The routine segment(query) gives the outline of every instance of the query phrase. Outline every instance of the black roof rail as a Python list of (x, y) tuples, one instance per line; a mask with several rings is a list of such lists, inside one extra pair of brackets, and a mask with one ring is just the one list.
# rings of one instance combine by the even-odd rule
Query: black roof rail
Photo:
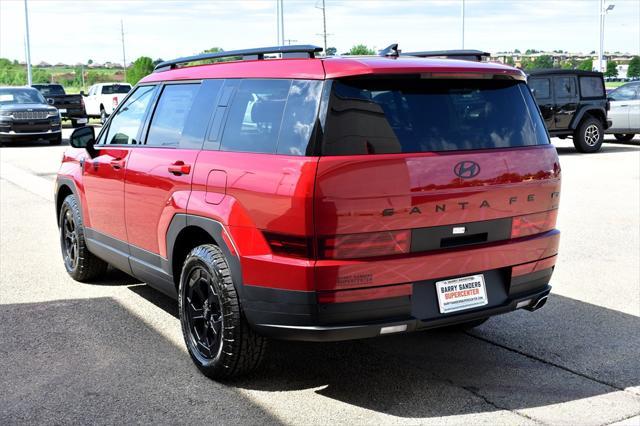
[(162, 62), (156, 65), (154, 72), (164, 71), (176, 68), (178, 64), (186, 63), (210, 59), (214, 59), (232, 57), (241, 57), (245, 60), (264, 59), (266, 54), (282, 54), (282, 58), (291, 57), (297, 57), (314, 58), (315, 54), (323, 50), (321, 47), (312, 45), (288, 45), (286, 46), (278, 46), (258, 48), (227, 51), (212, 53), (205, 53), (197, 55), (179, 58)]
[(453, 50), (431, 51), (411, 52), (401, 53), (402, 56), (427, 57), (438, 57), (450, 59), (460, 59), (481, 62), (485, 58), (490, 58), (490, 53), (478, 50), (464, 49), (462, 50)]

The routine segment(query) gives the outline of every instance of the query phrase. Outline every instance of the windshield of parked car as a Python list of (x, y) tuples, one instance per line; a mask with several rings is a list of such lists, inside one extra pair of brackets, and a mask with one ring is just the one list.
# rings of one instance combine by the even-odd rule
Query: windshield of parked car
[(424, 152), (503, 148), (548, 144), (549, 140), (538, 110), (525, 83), (515, 80), (483, 79), (424, 79), (407, 76), (390, 78), (356, 78), (335, 81), (327, 114), (322, 155), (337, 155)]
[(65, 93), (64, 88), (60, 85), (34, 85), (33, 87), (37, 89), (41, 93), (45, 96), (52, 96), (65, 95)]
[(106, 86), (103, 86), (102, 89), (101, 93), (104, 94), (124, 94), (128, 93), (131, 89), (131, 87), (127, 85), (110, 85)]
[(2, 88), (0, 91), (0, 105), (15, 104), (42, 104), (46, 102), (42, 95), (37, 90), (29, 88)]

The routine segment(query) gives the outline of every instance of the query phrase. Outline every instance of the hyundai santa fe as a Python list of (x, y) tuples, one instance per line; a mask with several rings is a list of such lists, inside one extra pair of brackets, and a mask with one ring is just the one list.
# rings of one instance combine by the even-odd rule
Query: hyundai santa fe
[[(387, 49), (383, 56), (318, 58), (315, 46), (286, 46), (188, 57), (161, 63), (129, 93), (96, 136), (92, 127), (75, 129), (57, 176), (55, 198), (64, 266), (76, 281), (95, 280), (110, 264), (176, 299), (186, 347), (197, 367), (210, 378), (223, 379), (249, 372), (258, 366), (269, 338), (314, 341), (348, 340), (441, 327), (462, 328), (477, 326), (490, 317), (522, 308), (533, 311), (545, 304), (558, 251), (559, 231), (555, 229), (560, 190), (560, 165), (522, 71), (498, 64), (411, 56)], [(187, 63), (225, 56), (233, 60), (190, 67)]]

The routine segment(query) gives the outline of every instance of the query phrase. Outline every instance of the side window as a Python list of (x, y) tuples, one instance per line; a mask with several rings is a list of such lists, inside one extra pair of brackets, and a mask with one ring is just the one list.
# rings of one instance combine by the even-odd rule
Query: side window
[(291, 80), (259, 80), (243, 80), (232, 101), (221, 142), (220, 149), (226, 151), (269, 153), (275, 153), (284, 110), (291, 84)]
[(536, 99), (547, 99), (551, 97), (550, 88), (550, 80), (546, 78), (533, 78), (528, 81), (528, 84), (533, 94)]
[(294, 80), (291, 85), (285, 109), (277, 147), (277, 153), (282, 154), (303, 156), (307, 154), (307, 150), (316, 120), (322, 89), (322, 81), (312, 80)]
[(609, 94), (609, 98), (615, 101), (625, 101), (637, 99), (636, 90), (633, 85), (624, 86), (620, 87), (613, 91)]
[(583, 97), (604, 97), (605, 93), (602, 79), (598, 77), (580, 77), (580, 90)]
[(151, 102), (156, 86), (141, 86), (126, 100), (112, 117), (106, 135), (105, 144), (138, 144), (137, 138), (138, 134), (147, 110)]
[(147, 138), (146, 145), (155, 146), (178, 146), (186, 121), (188, 115), (190, 111), (195, 97), (201, 84), (176, 84), (165, 86), (159, 99), (152, 119)]
[(565, 99), (571, 99), (575, 98), (577, 93), (576, 90), (575, 79), (571, 76), (557, 76), (553, 78), (554, 82), (554, 91), (556, 98)]

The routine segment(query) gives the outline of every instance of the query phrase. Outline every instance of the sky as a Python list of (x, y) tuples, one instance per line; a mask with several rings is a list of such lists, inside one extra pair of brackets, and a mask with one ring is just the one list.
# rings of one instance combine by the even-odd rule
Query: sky
[[(124, 25), (127, 63), (140, 56), (167, 59), (194, 54), (215, 46), (226, 50), (277, 45), (276, 0), (127, 1), (123, 0), (80, 1), (28, 0), (32, 62), (67, 63), (87, 62), (90, 58), (96, 62), (122, 62), (120, 20)], [(599, 48), (598, 0), (465, 0), (465, 47), (494, 52), (518, 49), (563, 50), (588, 53)], [(335, 46), (340, 54), (359, 42), (379, 50), (396, 41), (403, 51), (457, 49), (462, 47), (461, 0), (326, 0), (328, 46)], [(640, 0), (606, 0), (616, 6), (606, 17), (605, 50), (640, 54)], [(322, 46), (322, 0), (284, 0), (284, 23), (285, 39), (294, 40), (289, 44), (314, 44)], [(23, 0), (0, 0), (0, 57), (24, 60), (25, 21)]]

